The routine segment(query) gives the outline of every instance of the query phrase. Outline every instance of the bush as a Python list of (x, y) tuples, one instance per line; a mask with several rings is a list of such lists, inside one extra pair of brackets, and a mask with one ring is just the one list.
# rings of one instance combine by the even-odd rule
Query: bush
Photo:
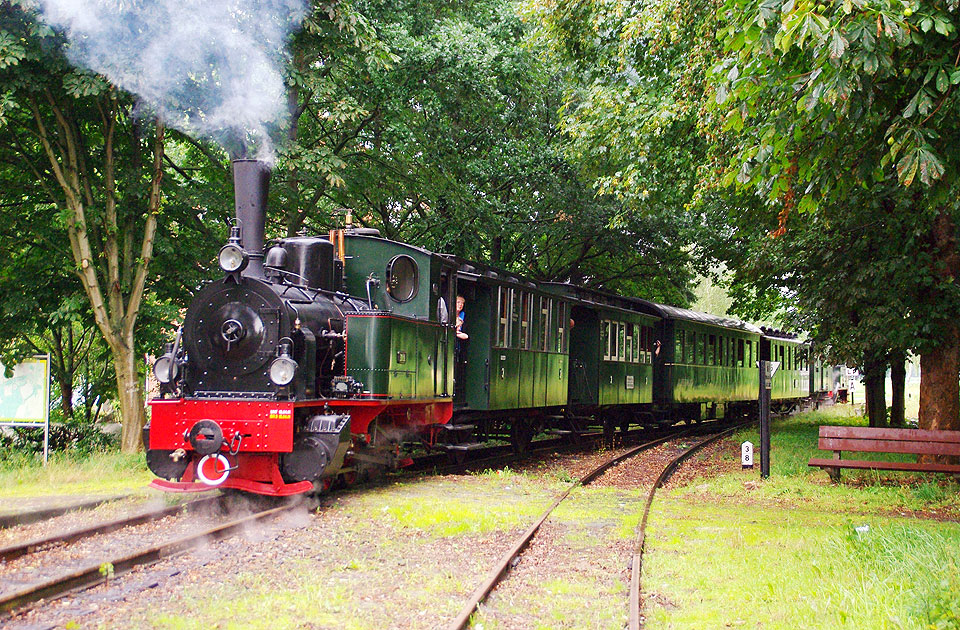
[[(49, 448), (51, 452), (65, 452), (70, 451), (85, 454), (111, 449), (117, 446), (117, 436), (105, 434), (99, 425), (87, 422), (67, 421), (50, 425)], [(27, 455), (42, 454), (43, 450), (44, 432), (43, 428), (14, 428), (15, 436), (4, 435), (0, 437), (0, 459), (7, 460), (13, 457), (14, 452)]]

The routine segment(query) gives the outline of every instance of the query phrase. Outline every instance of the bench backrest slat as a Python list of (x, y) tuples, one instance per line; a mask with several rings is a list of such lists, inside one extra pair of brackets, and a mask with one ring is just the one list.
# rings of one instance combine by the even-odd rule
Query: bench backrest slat
[(924, 442), (935, 442), (951, 444), (960, 444), (960, 431), (928, 430), (838, 426), (830, 426), (824, 425), (819, 428), (819, 438), (841, 438), (887, 440), (902, 440)]
[(837, 438), (825, 438), (821, 437), (818, 442), (818, 448), (822, 450), (835, 451), (904, 453), (913, 454), (946, 455), (955, 455), (960, 456), (960, 441), (955, 443), (908, 440), (873, 439)]

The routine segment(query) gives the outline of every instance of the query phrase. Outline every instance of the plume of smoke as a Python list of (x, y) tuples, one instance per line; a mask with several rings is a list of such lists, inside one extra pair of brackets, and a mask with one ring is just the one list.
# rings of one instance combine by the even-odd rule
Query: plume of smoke
[(68, 56), (73, 63), (108, 77), (114, 84), (137, 95), (157, 111), (166, 124), (189, 134), (214, 139), (238, 157), (255, 153), (258, 158), (272, 161), (273, 149), (269, 134), (285, 116), (285, 89), (281, 70), (287, 38), (300, 24), (307, 11), (305, 0), (37, 0), (43, 17), (50, 25), (63, 31), (69, 40)]

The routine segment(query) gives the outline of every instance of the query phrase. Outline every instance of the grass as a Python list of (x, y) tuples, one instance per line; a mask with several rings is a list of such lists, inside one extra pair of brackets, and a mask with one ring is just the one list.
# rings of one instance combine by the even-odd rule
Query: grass
[[(740, 471), (737, 443), (745, 439), (758, 443), (755, 431), (743, 431), (727, 451), (727, 473), (661, 492), (651, 514), (643, 581), (646, 627), (651, 630), (674, 628), (866, 628), (960, 630), (960, 524), (913, 517), (917, 515), (960, 516), (960, 486), (944, 477), (845, 472), (841, 484), (831, 484), (825, 472), (805, 465), (816, 452), (818, 424), (862, 424), (863, 420), (842, 407), (776, 421), (772, 433), (772, 477), (761, 482), (758, 470)], [(283, 627), (328, 628), (443, 627), (518, 532), (538, 516), (567, 481), (558, 473), (522, 474), (502, 470), (467, 476), (435, 477), (337, 493), (305, 532), (289, 537), (290, 546), (270, 546), (223, 573), (222, 582), (199, 591), (188, 580), (149, 607), (131, 603), (129, 627), (181, 630), (216, 627), (261, 629)], [(593, 486), (576, 489), (548, 522), (534, 545), (498, 592), (473, 616), (477, 628), (622, 628), (626, 616), (627, 563), (645, 492)], [(86, 478), (148, 477), (141, 460), (104, 455), (95, 462), (60, 462), (61, 470), (47, 479), (25, 478), (21, 483), (61, 489)], [(0, 492), (6, 492), (18, 469), (0, 470)]]
[[(554, 489), (547, 489), (530, 478), (507, 470), (500, 470), (464, 478), (437, 481), (441, 486), (439, 490), (436, 484), (398, 484), (374, 491), (365, 490), (353, 509), (362, 510), (385, 524), (396, 528), (422, 530), (433, 536), (445, 537), (469, 534), (483, 534), (496, 530), (507, 530), (523, 526), (547, 507)], [(389, 500), (384, 500), (384, 495), (389, 495)], [(442, 490), (445, 485), (449, 492)]]
[[(960, 486), (946, 477), (845, 471), (841, 484), (831, 484), (823, 471), (805, 465), (816, 453), (818, 424), (863, 424), (864, 420), (839, 409), (803, 414), (776, 422), (771, 431), (771, 478), (761, 482), (757, 471), (737, 471), (658, 495), (649, 526), (644, 579), (646, 628), (762, 627), (766, 629), (821, 628), (960, 629), (960, 523), (902, 517), (908, 515), (960, 516)], [(734, 438), (759, 443), (755, 432), (747, 431)]]
[(16, 457), (4, 460), (0, 466), (0, 498), (8, 498), (76, 494), (123, 494), (142, 489), (154, 476), (147, 470), (144, 453), (129, 455), (116, 452), (101, 452), (93, 454), (78, 455), (69, 453), (52, 453), (45, 467), (39, 457)]
[[(864, 425), (864, 418), (849, 415), (849, 408), (841, 407), (830, 411), (811, 412), (775, 421), (771, 429), (771, 478), (759, 484), (758, 471), (737, 471), (679, 490), (681, 494), (727, 498), (768, 506), (802, 505), (828, 511), (863, 512), (960, 512), (960, 487), (942, 475), (922, 475), (885, 471), (843, 471), (841, 484), (831, 484), (825, 471), (807, 466), (810, 457), (825, 457), (825, 453), (816, 449), (819, 424), (848, 425)], [(756, 460), (759, 469), (759, 435), (755, 429), (739, 433), (732, 439), (736, 442), (749, 441), (755, 444)], [(907, 460), (909, 455), (870, 454), (870, 459)], [(728, 448), (727, 459), (738, 461), (739, 455)]]
[(673, 498), (659, 501), (650, 526), (643, 587), (646, 594), (647, 628), (701, 628), (745, 626), (792, 630), (801, 619), (805, 628), (960, 628), (960, 603), (960, 564), (955, 553), (960, 546), (960, 525), (872, 516), (853, 520), (841, 515), (808, 510), (756, 509), (730, 503), (710, 506)]
[[(345, 603), (351, 599), (347, 586), (326, 583), (322, 584), (308, 578), (286, 586), (291, 588), (277, 589), (274, 585), (266, 584), (258, 575), (244, 574), (238, 578), (239, 584), (221, 587), (218, 591), (192, 595), (185, 602), (204, 614), (188, 616), (161, 614), (152, 621), (151, 627), (168, 630), (202, 630), (210, 628), (277, 628), (334, 627), (349, 630), (369, 627), (357, 620), (343, 614)], [(227, 602), (229, 605), (211, 606), (210, 601)]]

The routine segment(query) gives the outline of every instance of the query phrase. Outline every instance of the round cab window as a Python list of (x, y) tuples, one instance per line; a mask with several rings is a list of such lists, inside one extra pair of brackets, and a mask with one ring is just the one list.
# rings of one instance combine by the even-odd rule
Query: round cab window
[(414, 298), (418, 290), (418, 268), (416, 263), (409, 255), (398, 255), (390, 260), (386, 268), (387, 286), (387, 292), (393, 299), (399, 302), (405, 302)]

